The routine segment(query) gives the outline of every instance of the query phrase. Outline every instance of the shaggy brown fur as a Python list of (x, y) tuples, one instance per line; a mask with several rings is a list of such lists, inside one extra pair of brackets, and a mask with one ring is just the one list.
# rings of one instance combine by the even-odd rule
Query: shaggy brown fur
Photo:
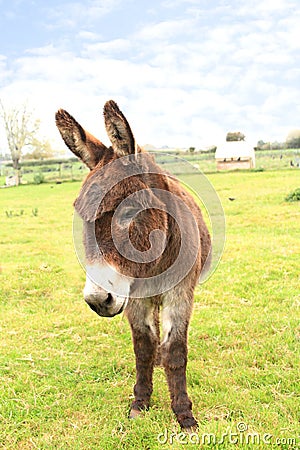
[[(144, 152), (136, 144), (128, 122), (114, 101), (105, 103), (104, 114), (106, 129), (113, 146), (108, 148), (82, 128), (70, 114), (60, 109), (56, 114), (56, 123), (67, 147), (89, 167), (90, 171), (74, 204), (76, 210), (84, 222), (84, 242), (87, 264), (92, 267), (102, 267), (103, 258), (120, 272), (137, 280), (141, 278), (149, 279), (166, 271), (175, 262), (179, 255), (187, 259), (192, 255), (195, 259), (191, 269), (183, 279), (170, 288), (168, 284), (174, 274), (164, 281), (167, 287), (161, 294), (150, 296), (136, 294), (136, 282), (131, 282), (127, 299), (125, 300), (87, 280), (85, 299), (94, 311), (103, 316), (112, 316), (124, 310), (131, 326), (136, 363), (136, 383), (134, 389), (135, 399), (131, 407), (130, 417), (135, 418), (143, 409), (148, 408), (152, 391), (152, 376), (155, 363), (160, 363), (164, 366), (170, 392), (172, 408), (182, 428), (187, 429), (198, 425), (192, 414), (192, 404), (188, 396), (186, 387), (187, 339), (188, 327), (192, 310), (194, 291), (202, 269), (210, 253), (211, 245), (210, 237), (200, 211), (193, 198), (180, 184), (176, 179), (160, 170), (151, 156)], [(152, 230), (159, 230), (165, 235), (165, 246), (160, 255), (148, 262), (151, 255), (151, 234)], [(155, 189), (170, 193), (185, 204), (195, 219), (196, 229), (186, 217), (182, 207), (175, 200), (171, 205), (162, 197), (157, 196)], [(140, 191), (138, 203), (123, 208), (119, 221), (114, 221), (114, 215), (119, 204), (125, 199)], [(176, 221), (177, 216), (190, 236), (189, 243), (180, 254), (182, 239), (180, 225)], [(131, 165), (142, 163), (145, 171), (128, 177), (128, 170)], [(121, 181), (113, 186), (99, 204), (99, 200), (112, 179), (118, 177)], [(125, 155), (127, 160), (118, 166), (118, 173), (114, 172), (113, 162)], [(175, 208), (176, 218), (167, 213), (166, 206)], [(159, 309), (161, 313), (162, 329), (162, 339), (160, 343)], [(133, 261), (135, 250), (139, 252), (140, 258), (138, 262)], [(127, 232), (133, 249), (128, 248)], [(116, 250), (114, 238), (120, 245)], [(135, 208), (139, 208), (139, 214), (134, 214)], [(138, 155), (144, 156), (140, 161)], [(113, 285), (113, 281), (107, 281)]]

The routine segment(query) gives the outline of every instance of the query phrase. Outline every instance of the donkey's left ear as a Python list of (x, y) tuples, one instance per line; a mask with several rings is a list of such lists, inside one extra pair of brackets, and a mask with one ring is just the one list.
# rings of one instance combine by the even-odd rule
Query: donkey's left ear
[(112, 100), (105, 103), (104, 110), (104, 117), (106, 130), (114, 151), (117, 156), (121, 157), (126, 155), (135, 154), (137, 150), (134, 137), (126, 118), (120, 110), (117, 104)]
[(78, 157), (92, 170), (98, 163), (102, 159), (107, 148), (104, 144), (82, 128), (82, 127), (67, 111), (60, 109), (56, 114), (56, 124), (65, 143), (74, 154)]

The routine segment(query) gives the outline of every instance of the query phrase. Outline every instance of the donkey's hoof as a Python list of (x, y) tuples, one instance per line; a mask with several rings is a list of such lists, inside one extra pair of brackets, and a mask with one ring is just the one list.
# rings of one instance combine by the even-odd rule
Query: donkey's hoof
[(184, 433), (188, 435), (195, 433), (198, 431), (198, 424), (192, 427), (185, 428), (181, 428)]
[(180, 420), (179, 423), (182, 430), (187, 433), (192, 433), (198, 430), (198, 423), (194, 418), (193, 416), (191, 417), (186, 417)]
[(135, 419), (139, 417), (142, 413), (142, 412), (143, 411), (139, 410), (133, 408), (130, 410), (129, 419)]

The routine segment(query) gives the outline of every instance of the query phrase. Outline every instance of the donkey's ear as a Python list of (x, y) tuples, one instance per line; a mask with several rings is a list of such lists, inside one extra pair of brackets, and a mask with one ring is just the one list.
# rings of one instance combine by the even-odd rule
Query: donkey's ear
[(104, 109), (104, 117), (106, 130), (114, 151), (120, 157), (136, 153), (136, 149), (134, 136), (128, 123), (125, 117), (117, 105), (112, 99), (105, 104)]
[(56, 114), (56, 124), (65, 143), (74, 154), (78, 157), (91, 169), (93, 169), (104, 155), (104, 153), (107, 149), (107, 147), (93, 136), (82, 128), (81, 126), (67, 111), (60, 109)]

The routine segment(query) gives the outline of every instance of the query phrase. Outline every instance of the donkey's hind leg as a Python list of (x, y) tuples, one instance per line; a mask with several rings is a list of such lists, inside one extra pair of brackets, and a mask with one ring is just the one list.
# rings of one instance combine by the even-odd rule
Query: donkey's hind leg
[(175, 297), (175, 303), (171, 291), (165, 295), (162, 307), (162, 317), (163, 339), (161, 346), (161, 351), (162, 361), (167, 378), (171, 399), (171, 404), (172, 408), (182, 429), (193, 429), (197, 427), (197, 423), (192, 413), (192, 403), (187, 393), (186, 373), (187, 359), (187, 338), (188, 328), (192, 307), (193, 298), (188, 299), (183, 293), (180, 303), (176, 302), (176, 294)]
[(154, 318), (155, 305), (148, 299), (131, 299), (126, 309), (126, 314), (130, 324), (132, 332), (133, 343), (136, 360), (136, 383), (134, 387), (134, 400), (131, 406), (130, 418), (135, 418), (143, 410), (148, 409), (153, 387), (152, 379), (159, 338), (156, 332), (156, 328)]

